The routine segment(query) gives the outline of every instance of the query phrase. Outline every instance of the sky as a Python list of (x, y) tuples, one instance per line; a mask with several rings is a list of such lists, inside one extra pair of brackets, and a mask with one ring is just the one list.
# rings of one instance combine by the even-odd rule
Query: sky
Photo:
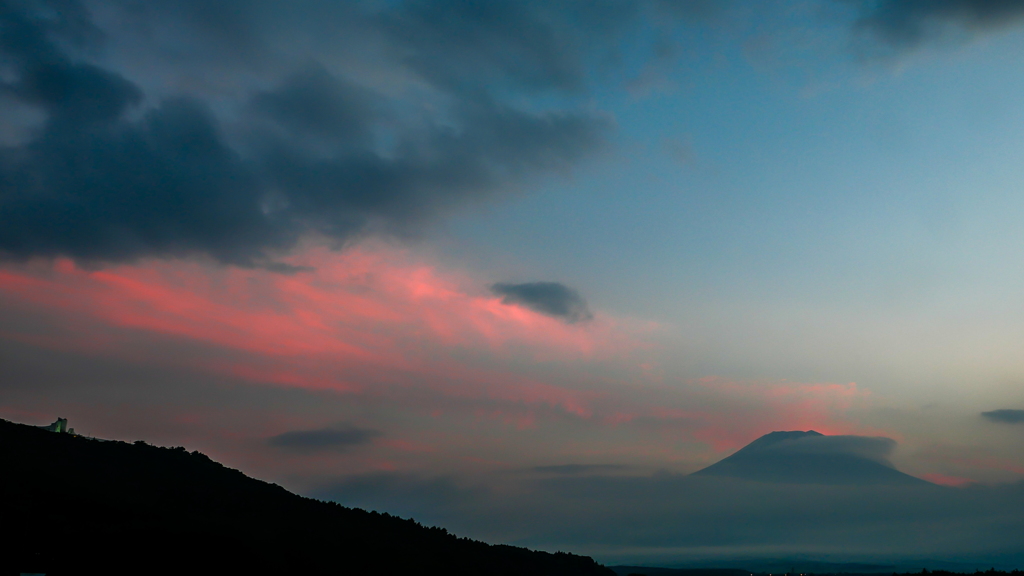
[[(1024, 502), (1024, 227), (1024, 58), (1024, 3), (1014, 0), (661, 0), (541, 1), (0, 0), (0, 418), (41, 425), (60, 416), (85, 435), (185, 447), (304, 495), (401, 514), (475, 538), (592, 554), (602, 562), (672, 563), (799, 554), (836, 559), (934, 558), (1020, 562), (1020, 520), (1007, 513)], [(885, 463), (940, 486), (927, 490), (716, 483), (687, 476), (780, 429), (886, 439)]]

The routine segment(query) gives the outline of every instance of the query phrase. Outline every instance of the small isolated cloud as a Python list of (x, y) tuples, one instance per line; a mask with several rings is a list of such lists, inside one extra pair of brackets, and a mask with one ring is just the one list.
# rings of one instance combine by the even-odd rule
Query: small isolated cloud
[(308, 452), (326, 450), (339, 450), (354, 446), (368, 443), (374, 438), (381, 435), (380, 431), (350, 426), (339, 426), (341, 427), (325, 428), (309, 430), (291, 431), (274, 436), (268, 439), (268, 445), (293, 451)]
[(907, 49), (913, 48), (949, 28), (964, 34), (972, 35), (1006, 27), (1024, 21), (1024, 3), (1017, 0), (884, 0), (867, 4), (869, 8), (858, 22), (858, 26), (894, 48)]
[(570, 323), (592, 320), (593, 316), (582, 296), (575, 290), (557, 282), (533, 282), (520, 284), (504, 283), (497, 283), (491, 286), (491, 290), (502, 298), (502, 303), (521, 305), (543, 314), (563, 319)]
[(999, 409), (995, 410), (982, 412), (981, 416), (992, 422), (1011, 424), (1024, 424), (1024, 410), (1018, 409)]

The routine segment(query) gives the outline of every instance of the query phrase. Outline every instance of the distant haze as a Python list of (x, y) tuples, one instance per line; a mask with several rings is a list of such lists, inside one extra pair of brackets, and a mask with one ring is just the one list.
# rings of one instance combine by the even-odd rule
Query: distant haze
[(594, 554), (610, 563), (683, 564), (725, 562), (732, 567), (745, 558), (796, 556), (821, 560), (903, 563), (926, 558), (936, 561), (990, 562), (1006, 567), (1024, 560), (1024, 521), (1017, 512), (1024, 503), (1024, 482), (1012, 486), (955, 488), (938, 486), (895, 470), (884, 459), (896, 444), (888, 438), (826, 435), (796, 431), (769, 433), (716, 464), (690, 475), (666, 473), (637, 474), (605, 467), (553, 468), (471, 481), (453, 478), (428, 480), (392, 475), (369, 476), (322, 487), (317, 495), (369, 507), (387, 507), (463, 529), (529, 545), (569, 547)]

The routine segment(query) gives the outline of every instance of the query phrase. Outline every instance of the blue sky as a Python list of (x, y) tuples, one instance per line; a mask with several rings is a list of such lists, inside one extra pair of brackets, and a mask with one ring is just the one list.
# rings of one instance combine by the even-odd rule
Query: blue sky
[[(514, 261), (512, 273), (557, 276), (585, 289), (591, 298), (622, 313), (669, 318), (683, 329), (707, 330), (726, 317), (755, 310), (786, 328), (834, 333), (839, 326), (854, 340), (872, 337), (863, 320), (900, 323), (900, 330), (920, 334), (925, 342), (903, 342), (909, 349), (943, 345), (934, 325), (983, 330), (979, 323), (999, 323), (1018, 312), (1008, 299), (1019, 288), (1019, 184), (1020, 68), (1021, 33), (1011, 30), (965, 42), (939, 42), (909, 54), (873, 59), (858, 57), (848, 36), (829, 42), (827, 56), (803, 53), (784, 63), (761, 64), (743, 48), (751, 39), (743, 32), (715, 31), (729, 39), (692, 55), (697, 65), (663, 71), (663, 87), (642, 95), (608, 89), (596, 100), (615, 118), (619, 128), (612, 150), (567, 178), (550, 180), (529, 194), (470, 213), (446, 227), (455, 253), (487, 261)], [(903, 368), (932, 378), (929, 364), (945, 362), (921, 349)], [(820, 23), (811, 16), (784, 25), (813, 30)], [(740, 332), (760, 329), (753, 318), (727, 328)]]

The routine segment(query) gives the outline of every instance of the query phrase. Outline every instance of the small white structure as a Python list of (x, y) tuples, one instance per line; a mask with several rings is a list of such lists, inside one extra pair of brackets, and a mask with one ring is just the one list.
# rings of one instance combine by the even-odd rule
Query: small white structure
[(68, 428), (68, 419), (58, 417), (55, 422), (47, 426), (39, 426), (48, 431), (58, 433), (64, 433), (73, 434), (75, 433), (73, 428)]

